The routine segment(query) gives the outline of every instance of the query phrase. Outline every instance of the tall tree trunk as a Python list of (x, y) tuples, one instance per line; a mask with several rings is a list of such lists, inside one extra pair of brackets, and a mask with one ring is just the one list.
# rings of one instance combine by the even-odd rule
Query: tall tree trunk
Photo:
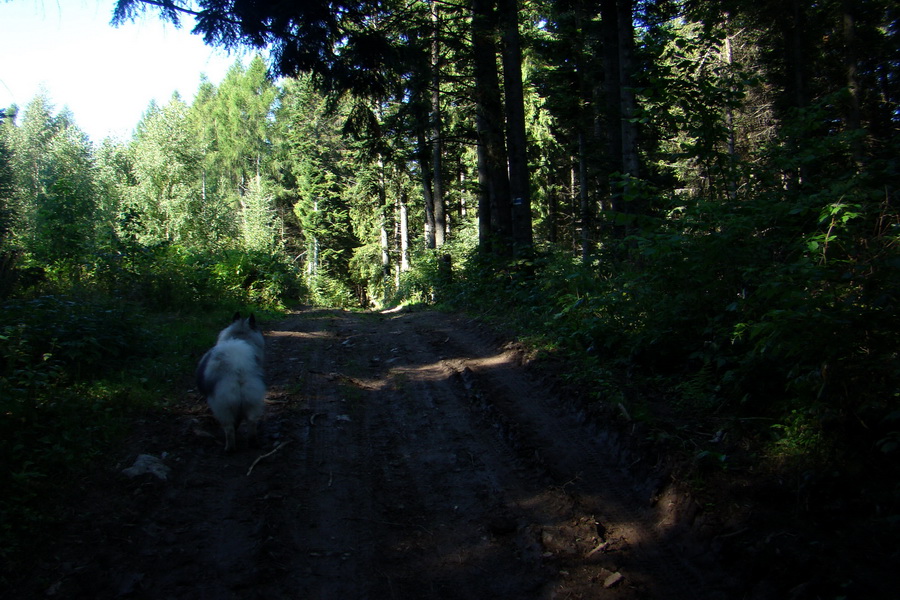
[[(803, 108), (807, 106), (806, 71), (805, 49), (807, 45), (805, 41), (806, 21), (806, 4), (796, 0), (792, 0), (790, 6), (790, 18), (783, 19), (785, 44), (784, 50), (786, 70), (785, 96), (786, 104), (783, 108)], [(785, 187), (791, 188), (801, 183), (808, 178), (807, 168), (804, 164), (795, 172), (785, 172)], [(788, 140), (793, 151), (799, 153), (805, 140), (795, 139)]]
[(444, 245), (444, 237), (447, 232), (447, 226), (446, 207), (444, 201), (443, 139), (441, 109), (441, 58), (440, 19), (437, 2), (431, 2), (431, 20), (433, 27), (431, 42), (431, 144), (433, 193), (432, 198), (434, 209), (434, 245), (438, 248)]
[(387, 201), (385, 169), (383, 157), (379, 155), (378, 159), (379, 173), (380, 237), (383, 283), (384, 297), (386, 297), (391, 276), (390, 252), (388, 230), (388, 214), (389, 208)]
[[(737, 198), (737, 183), (735, 178), (734, 167), (736, 163), (736, 139), (734, 121), (734, 111), (730, 103), (725, 110), (725, 123), (727, 134), (727, 149), (728, 161), (727, 182), (728, 196), (731, 201)], [(733, 66), (733, 37), (731, 33), (726, 33), (723, 51), (724, 61), (730, 71)], [(730, 27), (730, 18), (726, 14), (726, 26)]]
[(431, 102), (432, 163), (433, 171), (433, 194), (432, 198), (434, 218), (434, 229), (435, 247), (441, 247), (445, 241), (445, 236), (448, 231), (444, 195), (444, 184), (442, 161), (443, 150), (442, 137), (442, 119), (440, 89), (440, 23), (437, 2), (431, 2), (431, 9), (433, 28), (431, 55), (431, 73), (432, 77)]
[[(307, 272), (308, 280), (313, 284), (318, 274), (319, 264), (319, 241), (317, 236), (314, 233), (308, 243)], [(316, 198), (313, 208), (314, 212), (318, 212), (318, 201)]]
[(417, 126), (417, 138), (418, 144), (417, 155), (419, 166), (424, 204), (425, 220), (424, 226), (425, 242), (426, 249), (434, 249), (436, 246), (434, 205), (432, 191), (432, 170), (428, 154), (428, 147), (423, 126)]
[(386, 216), (382, 213), (380, 220), (380, 236), (381, 262), (383, 279), (383, 283), (386, 291), (387, 286), (390, 281), (391, 271), (390, 262), (389, 241)]
[[(604, 68), (603, 89), (605, 96), (607, 139), (610, 173), (622, 175), (625, 187), (612, 180), (611, 185), (610, 204), (614, 210), (632, 213), (640, 212), (644, 208), (631, 200), (626, 203), (626, 199), (634, 198), (634, 194), (628, 194), (629, 179), (638, 176), (639, 164), (636, 126), (633, 121), (636, 103), (632, 88), (631, 73), (633, 69), (633, 42), (632, 0), (601, 0), (601, 36)], [(626, 231), (621, 229), (618, 235), (626, 235)]]
[(410, 268), (409, 239), (408, 218), (408, 199), (405, 192), (401, 192), (400, 196), (398, 200), (399, 206), (399, 226), (400, 248), (400, 272), (408, 272)]
[(512, 226), (510, 193), (504, 132), (504, 116), (497, 65), (496, 18), (493, 0), (472, 0), (472, 25), (475, 83), (476, 123), (479, 139), (484, 148), (485, 170), (488, 181), (487, 189), (490, 203), (490, 230), (486, 235), (491, 241), (491, 252), (500, 255), (510, 255), (512, 250)]
[(622, 154), (622, 172), (631, 177), (639, 177), (639, 164), (637, 138), (637, 127), (634, 121), (636, 105), (632, 79), (634, 46), (633, 9), (633, 0), (618, 0), (617, 5), (618, 10), (617, 15), (619, 71), (619, 93)]
[[(483, 253), (491, 253), (491, 201), (490, 178), (487, 165), (487, 155), (483, 141), (480, 136), (476, 146), (477, 160), (478, 194), (478, 220), (479, 250)], [(482, 123), (483, 118), (479, 113), (476, 117), (476, 127), (479, 132), (487, 126)]]
[(579, 130), (578, 137), (578, 150), (579, 154), (578, 163), (578, 182), (581, 231), (581, 244), (582, 262), (586, 264), (589, 262), (592, 251), (591, 238), (590, 234), (592, 213), (588, 197), (587, 186), (587, 165), (585, 143), (585, 133)]
[(547, 230), (547, 238), (549, 243), (555, 245), (558, 241), (559, 209), (559, 198), (562, 186), (558, 183), (556, 171), (554, 168), (548, 175), (547, 186), (550, 191), (548, 199)]
[(570, 171), (569, 202), (571, 222), (572, 223), (571, 238), (572, 247), (573, 253), (578, 247), (578, 223), (580, 222), (578, 208), (578, 201), (577, 172), (580, 165), (578, 160), (572, 156)]
[[(855, 132), (862, 128), (860, 102), (860, 86), (858, 78), (858, 63), (856, 33), (856, 20), (854, 12), (855, 3), (848, 0), (844, 1), (843, 29), (845, 48), (845, 55), (844, 59), (845, 65), (847, 86), (850, 97), (850, 102), (847, 117), (847, 128)], [(851, 142), (852, 156), (857, 167), (862, 167), (863, 159), (863, 149), (861, 137), (854, 137)]]
[(603, 72), (602, 89), (604, 97), (605, 117), (604, 123), (606, 143), (609, 167), (613, 172), (617, 171), (621, 172), (623, 168), (622, 151), (622, 141), (620, 89), (621, 83), (620, 71), (617, 0), (601, 0), (600, 4), (601, 24), (601, 44), (603, 56)]
[(466, 188), (466, 172), (464, 166), (463, 168), (461, 157), (460, 160), (457, 171), (458, 177), (458, 189), (460, 190), (458, 211), (460, 220), (462, 223), (464, 221), (467, 215), (469, 194)]
[[(597, 133), (605, 138), (606, 155), (604, 163), (605, 178), (607, 185), (605, 191), (599, 199), (599, 206), (613, 213), (625, 210), (622, 201), (623, 196), (621, 188), (617, 184), (614, 174), (623, 172), (621, 113), (620, 91), (621, 81), (620, 72), (617, 0), (601, 0), (600, 5), (601, 22), (600, 27), (600, 37), (603, 59), (603, 75), (600, 90), (604, 99), (596, 103), (597, 107), (603, 106), (604, 118), (596, 120), (603, 130)], [(589, 258), (589, 241), (582, 237), (582, 260), (586, 262)], [(625, 238), (625, 231), (620, 227), (613, 226), (608, 228), (616, 238)], [(595, 86), (594, 95), (598, 94)], [(588, 232), (584, 230), (583, 236)]]
[(520, 43), (517, 0), (499, 0), (499, 13), (502, 26), (502, 55), (507, 133), (510, 191), (512, 203), (511, 209), (512, 231), (515, 253), (519, 255), (528, 255), (532, 252), (533, 240), (530, 189), (530, 177), (527, 158), (527, 141), (525, 124), (524, 93), (522, 75), (522, 55)]

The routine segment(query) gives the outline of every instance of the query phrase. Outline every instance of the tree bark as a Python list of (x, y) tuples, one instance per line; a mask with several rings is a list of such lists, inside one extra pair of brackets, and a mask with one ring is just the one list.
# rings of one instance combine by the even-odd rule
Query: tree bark
[(442, 161), (443, 150), (442, 137), (442, 119), (440, 89), (440, 23), (437, 3), (432, 1), (431, 10), (433, 29), (431, 56), (431, 73), (432, 77), (431, 102), (432, 167), (433, 193), (432, 197), (434, 221), (434, 247), (441, 247), (445, 242), (445, 236), (447, 232), (447, 225), (444, 195), (444, 183)]
[(391, 277), (390, 253), (388, 231), (388, 216), (389, 206), (387, 202), (387, 198), (385, 168), (383, 157), (378, 156), (379, 176), (380, 235), (382, 272), (383, 276), (385, 294), (387, 291), (387, 287)]
[(409, 239), (408, 224), (408, 200), (405, 192), (401, 192), (398, 202), (399, 204), (399, 226), (400, 248), (400, 272), (408, 272), (410, 268)]
[(500, 255), (510, 255), (512, 250), (512, 224), (510, 205), (510, 187), (507, 169), (507, 157), (504, 133), (504, 116), (497, 64), (497, 48), (496, 39), (497, 23), (494, 3), (490, 0), (472, 0), (472, 25), (475, 83), (476, 124), (479, 140), (483, 147), (486, 177), (488, 181), (487, 190), (490, 208), (490, 230), (481, 239), (490, 238), (492, 253)]
[[(483, 253), (491, 253), (491, 202), (490, 179), (488, 172), (486, 150), (480, 135), (476, 146), (477, 160), (478, 194), (478, 216), (479, 250)], [(487, 126), (481, 123), (483, 116), (476, 115), (477, 130), (480, 131)]]
[[(634, 40), (632, 0), (601, 0), (601, 39), (603, 48), (604, 66), (603, 91), (605, 95), (607, 144), (609, 160), (610, 184), (610, 204), (613, 209), (627, 213), (639, 213), (645, 209), (627, 189), (631, 179), (639, 176), (639, 163), (637, 139), (637, 128), (633, 120), (636, 104), (631, 80)], [(625, 235), (627, 230), (620, 228), (619, 235)]]
[(417, 126), (417, 140), (418, 144), (417, 155), (419, 167), (424, 204), (425, 220), (424, 226), (425, 244), (426, 248), (431, 249), (436, 248), (434, 205), (432, 191), (432, 170), (428, 155), (428, 147), (423, 126)]
[(636, 103), (632, 80), (634, 43), (633, 12), (633, 0), (619, 0), (617, 4), (618, 10), (617, 14), (619, 73), (619, 91), (621, 139), (622, 149), (622, 173), (631, 177), (639, 177), (639, 164), (637, 138), (637, 127), (633, 120), (636, 110)]
[[(843, 30), (845, 46), (845, 55), (844, 60), (846, 72), (847, 87), (849, 92), (850, 98), (847, 117), (847, 128), (855, 132), (862, 128), (860, 101), (860, 85), (858, 77), (858, 55), (856, 36), (856, 19), (854, 9), (855, 3), (845, 0), (844, 4), (843, 25)], [(861, 138), (855, 136), (851, 143), (852, 156), (857, 167), (863, 167), (863, 148)]]
[(517, 0), (499, 0), (499, 15), (502, 26), (502, 56), (507, 128), (507, 142), (510, 184), (512, 233), (515, 255), (526, 256), (532, 252), (533, 240), (530, 192), (530, 178), (527, 159), (527, 141), (525, 124), (524, 93), (522, 75), (522, 54), (520, 45)]
[[(592, 249), (590, 231), (591, 226), (592, 214), (587, 191), (587, 165), (585, 143), (585, 135), (583, 131), (579, 131), (578, 136), (578, 177), (579, 209), (581, 228), (581, 245), (582, 263), (587, 264), (590, 260)], [(573, 185), (574, 183), (574, 172), (573, 174)]]
[(611, 171), (621, 171), (623, 162), (622, 157), (622, 141), (620, 89), (621, 83), (620, 71), (617, 0), (601, 0), (600, 4), (601, 24), (601, 44), (603, 55), (603, 74), (602, 89), (604, 97), (605, 113), (605, 133), (608, 161)]

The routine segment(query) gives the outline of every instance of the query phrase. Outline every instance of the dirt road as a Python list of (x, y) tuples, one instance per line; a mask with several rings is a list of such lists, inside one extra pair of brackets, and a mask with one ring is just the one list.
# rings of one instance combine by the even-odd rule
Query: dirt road
[(269, 390), (261, 450), (250, 449), (239, 432), (237, 454), (223, 455), (222, 433), (196, 397), (143, 424), (123, 468), (140, 452), (158, 456), (170, 470), (165, 481), (149, 474), (129, 479), (117, 471), (98, 489), (87, 490), (44, 568), (40, 592), (49, 598), (234, 599), (366, 599), (723, 598), (734, 597), (703, 549), (688, 537), (692, 508), (666, 489), (666, 474), (646, 466), (638, 478), (630, 467), (637, 458), (621, 448), (616, 436), (582, 417), (579, 410), (523, 365), (522, 353), (464, 317), (428, 312), (367, 314), (305, 309), (280, 322), (266, 324)]

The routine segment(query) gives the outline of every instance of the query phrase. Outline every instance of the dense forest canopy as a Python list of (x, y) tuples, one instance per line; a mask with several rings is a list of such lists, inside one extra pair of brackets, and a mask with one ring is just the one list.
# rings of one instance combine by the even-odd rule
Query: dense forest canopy
[(775, 442), (805, 455), (831, 453), (827, 440), (849, 440), (855, 454), (896, 457), (900, 436), (897, 341), (900, 337), (900, 220), (896, 200), (900, 146), (900, 9), (890, 0), (837, 1), (575, 0), (368, 1), (260, 2), (240, 0), (118, 0), (116, 22), (151, 14), (189, 25), (210, 44), (256, 48), (269, 58), (237, 63), (218, 86), (201, 80), (196, 97), (149, 106), (130, 140), (90, 141), (78, 128), (75, 115), (56, 111), (45, 96), (6, 110), (0, 131), (0, 294), (14, 300), (69, 282), (159, 308), (184, 306), (222, 296), (271, 305), (293, 299), (344, 307), (442, 301), (485, 313), (507, 312), (556, 350), (577, 358), (597, 399), (626, 402), (615, 375), (639, 373), (691, 412), (775, 420)]

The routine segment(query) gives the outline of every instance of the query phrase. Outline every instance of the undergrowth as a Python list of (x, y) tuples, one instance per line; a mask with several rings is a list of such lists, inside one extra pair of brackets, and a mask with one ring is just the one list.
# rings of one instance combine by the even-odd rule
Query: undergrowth
[[(525, 261), (498, 261), (475, 252), (456, 263), (451, 279), (431, 268), (408, 275), (415, 299), (439, 298), (449, 308), (468, 311), (514, 332), (555, 365), (555, 371), (588, 401), (612, 415), (644, 423), (649, 437), (674, 443), (703, 470), (708, 463), (725, 472), (768, 464), (771, 470), (790, 470), (807, 482), (838, 470), (857, 471), (856, 465), (866, 465), (881, 473), (892, 472), (897, 450), (900, 396), (897, 348), (889, 341), (900, 337), (890, 298), (896, 298), (900, 289), (886, 281), (897, 268), (896, 259), (879, 258), (868, 266), (882, 283), (876, 293), (846, 275), (847, 265), (825, 264), (796, 247), (777, 251), (794, 254), (790, 261), (778, 263), (764, 243), (743, 245), (744, 257), (731, 250), (734, 240), (663, 233), (627, 241), (587, 266), (567, 252), (547, 251)], [(749, 452), (722, 442), (727, 439), (753, 445)], [(760, 268), (760, 254), (768, 254), (768, 267)], [(900, 497), (892, 501), (900, 512)]]
[(66, 497), (93, 468), (112, 468), (116, 449), (127, 435), (136, 414), (160, 409), (182, 392), (201, 353), (215, 341), (215, 333), (238, 311), (255, 311), (262, 319), (275, 314), (298, 290), (282, 267), (251, 257), (226, 254), (216, 257), (183, 254), (172, 248), (160, 248), (143, 255), (116, 258), (99, 266), (80, 266), (78, 277), (48, 267), (30, 288), (19, 290), (18, 296), (0, 301), (0, 463), (5, 467), (0, 474), (0, 582), (50, 536)]

